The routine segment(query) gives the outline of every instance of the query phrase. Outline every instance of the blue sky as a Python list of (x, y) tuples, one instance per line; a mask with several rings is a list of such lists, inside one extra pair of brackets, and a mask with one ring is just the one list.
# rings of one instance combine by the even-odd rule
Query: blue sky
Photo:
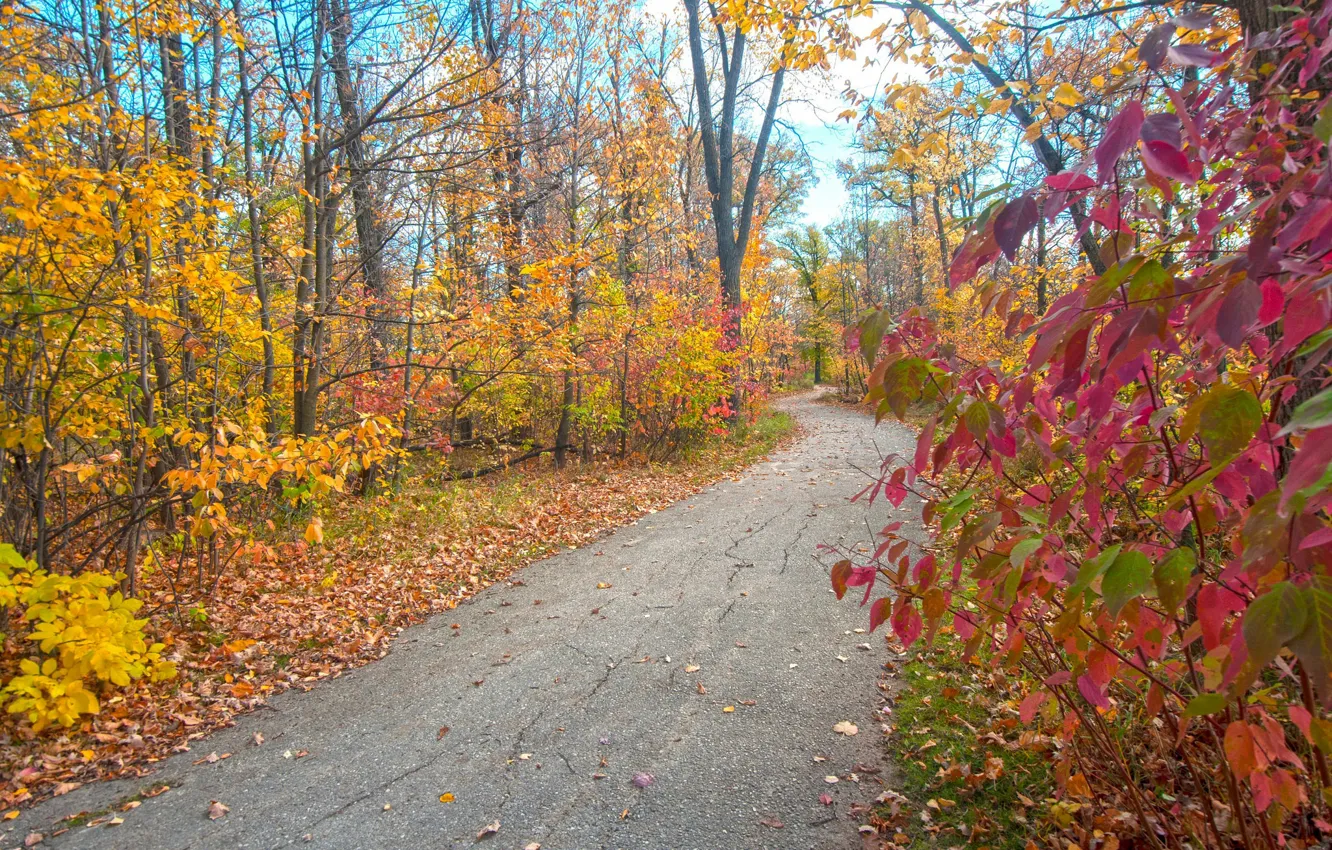
[[(811, 189), (801, 209), (809, 223), (822, 227), (838, 218), (850, 197), (836, 171), (836, 161), (848, 158), (852, 152), (854, 125), (835, 117), (848, 106), (842, 94), (850, 84), (863, 93), (874, 89), (887, 80), (884, 68), (867, 66), (863, 60), (834, 61), (830, 71), (823, 73), (806, 71), (789, 75), (784, 91), (787, 98), (778, 117), (797, 133), (804, 142), (814, 164), (818, 182)], [(666, 19), (684, 27), (684, 10), (682, 0), (640, 0), (642, 13), (658, 20)], [(854, 29), (867, 33), (879, 22), (867, 16), (856, 21)], [(681, 69), (681, 77), (686, 78), (685, 69)]]

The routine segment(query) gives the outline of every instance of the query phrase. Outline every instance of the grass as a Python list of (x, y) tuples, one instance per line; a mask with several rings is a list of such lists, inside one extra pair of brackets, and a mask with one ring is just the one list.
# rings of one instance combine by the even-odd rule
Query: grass
[(902, 792), (915, 815), (893, 819), (884, 808), (880, 816), (892, 823), (898, 844), (946, 847), (987, 846), (997, 850), (1019, 850), (1037, 836), (1036, 825), (1055, 785), (1044, 736), (1021, 737), (1022, 728), (1012, 704), (1020, 697), (1013, 681), (987, 663), (961, 661), (961, 643), (949, 633), (938, 637), (933, 650), (925, 650), (896, 665), (898, 684), (893, 711), (896, 729), (887, 739), (891, 756), (898, 766)]
[[(764, 410), (751, 422), (742, 420), (722, 434), (710, 434), (687, 447), (668, 462), (624, 461), (613, 460), (574, 464), (568, 472), (556, 473), (549, 461), (534, 461), (476, 480), (449, 481), (439, 459), (416, 458), (401, 477), (399, 487), (370, 499), (343, 498), (324, 515), (326, 540), (344, 540), (358, 545), (390, 533), (400, 542), (395, 557), (401, 562), (422, 556), (422, 548), (438, 547), (442, 531), (460, 535), (479, 527), (521, 529), (533, 502), (541, 499), (556, 476), (586, 477), (603, 482), (612, 474), (628, 470), (648, 478), (665, 477), (689, 479), (699, 484), (750, 465), (797, 433), (796, 420), (782, 411)], [(560, 549), (558, 543), (536, 543), (519, 554), (524, 561)], [(299, 536), (304, 522), (290, 522), (284, 530), (288, 537)], [(431, 534), (409, 537), (422, 529), (427, 525)]]

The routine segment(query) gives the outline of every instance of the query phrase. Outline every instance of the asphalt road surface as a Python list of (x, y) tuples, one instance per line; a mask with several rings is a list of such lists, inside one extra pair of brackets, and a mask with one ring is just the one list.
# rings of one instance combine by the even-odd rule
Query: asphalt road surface
[[(851, 805), (879, 795), (887, 770), (875, 706), (876, 668), (888, 657), (881, 635), (857, 634), (868, 613), (829, 591), (830, 555), (816, 553), (818, 543), (861, 544), (886, 523), (886, 507), (849, 503), (884, 453), (910, 451), (914, 437), (904, 428), (817, 401), (808, 393), (783, 402), (805, 429), (798, 443), (751, 469), (585, 547), (539, 562), (448, 613), (402, 633), (388, 657), (299, 694), (290, 692), (163, 764), (151, 777), (88, 786), (34, 808), (0, 827), (0, 847), (18, 847), (31, 831), (46, 834), (42, 848), (444, 848), (502, 848), (672, 850), (860, 847)], [(122, 814), (122, 825), (78, 826), (52, 838), (53, 824), (70, 813), (107, 811), (155, 782), (171, 789)], [(832, 729), (844, 719), (861, 729), (853, 738)], [(214, 800), (231, 810), (216, 821), (206, 816)], [(192, 764), (210, 752), (233, 754), (213, 764)], [(497, 821), (498, 832), (478, 840), (477, 833)]]

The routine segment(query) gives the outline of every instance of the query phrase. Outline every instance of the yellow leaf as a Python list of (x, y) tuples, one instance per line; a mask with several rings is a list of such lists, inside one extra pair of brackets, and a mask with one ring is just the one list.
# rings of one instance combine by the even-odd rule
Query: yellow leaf
[(311, 545), (317, 545), (322, 544), (323, 540), (322, 521), (318, 516), (311, 518), (304, 535), (304, 539)]
[(1052, 93), (1052, 99), (1058, 104), (1069, 107), (1073, 107), (1082, 102), (1083, 96), (1070, 84), (1065, 82), (1058, 85)]
[(732, 713), (735, 711), (735, 707), (731, 704), (723, 708), (723, 713)]
[(455, 796), (451, 793), (444, 793), (439, 797), (440, 803), (451, 803), (455, 801)]

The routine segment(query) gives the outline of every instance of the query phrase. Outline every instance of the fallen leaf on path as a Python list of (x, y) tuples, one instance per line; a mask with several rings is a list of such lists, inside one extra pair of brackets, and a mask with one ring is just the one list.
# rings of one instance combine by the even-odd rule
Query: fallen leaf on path
[(107, 826), (118, 826), (124, 824), (124, 819), (119, 817), (114, 817), (109, 820), (106, 823)]
[(782, 829), (785, 825), (781, 820), (775, 817), (770, 818), (764, 818), (759, 821), (760, 825), (774, 829)]
[(212, 801), (207, 811), (207, 815), (210, 820), (216, 820), (225, 816), (230, 810), (228, 806), (218, 801)]
[(437, 735), (437, 741), (443, 738), (450, 732), (450, 727), (446, 726), (443, 726), (439, 728)]
[(840, 780), (839, 776), (833, 775), (828, 775), (824, 777), (825, 783), (830, 784), (837, 784)]
[(848, 737), (856, 735), (859, 731), (857, 726), (849, 721), (843, 720), (834, 725), (833, 731)]
[(740, 704), (747, 706), (756, 706), (757, 702), (754, 700), (740, 700)]
[(640, 772), (635, 774), (632, 780), (632, 784), (636, 787), (642, 789), (651, 785), (655, 782), (655, 778), (651, 773)]
[(455, 801), (455, 794), (446, 792), (439, 797), (439, 801), (442, 803), (451, 803)]
[(700, 681), (696, 685), (697, 692), (701, 695), (707, 695), (707, 690), (704, 685)]
[(693, 673), (698, 671), (701, 669), (699, 665), (688, 665), (684, 668), (684, 672), (689, 673)]
[(44, 840), (44, 834), (34, 832), (27, 835), (22, 845), (26, 848), (35, 846)]
[(626, 808), (620, 813), (620, 818), (622, 821), (627, 819), (630, 809)]
[(262, 746), (265, 740), (263, 734), (260, 732), (255, 732), (252, 737), (252, 744), (255, 746)]
[(829, 794), (825, 793), (819, 796), (819, 801), (822, 805), (826, 806), (830, 806), (833, 802), (833, 798)]
[(479, 840), (497, 834), (501, 826), (500, 822), (496, 820), (487, 825), (481, 830), (477, 834), (476, 838)]
[(518, 758), (525, 761), (531, 759), (533, 755), (532, 753), (523, 753), (518, 756)]
[(725, 713), (732, 713), (735, 711), (735, 707), (732, 705), (728, 705), (721, 710)]
[(11, 820), (17, 818), (20, 814), (20, 810), (14, 809), (3, 814), (3, 820)]
[(53, 796), (61, 796), (70, 792), (82, 786), (82, 783), (78, 782), (59, 782), (56, 786), (53, 792)]
[(540, 850), (541, 844), (537, 842), (531, 842), (524, 846), (523, 850)]
[(612, 588), (612, 584), (608, 582), (598, 582), (596, 586), (598, 590), (599, 589), (608, 589)]

